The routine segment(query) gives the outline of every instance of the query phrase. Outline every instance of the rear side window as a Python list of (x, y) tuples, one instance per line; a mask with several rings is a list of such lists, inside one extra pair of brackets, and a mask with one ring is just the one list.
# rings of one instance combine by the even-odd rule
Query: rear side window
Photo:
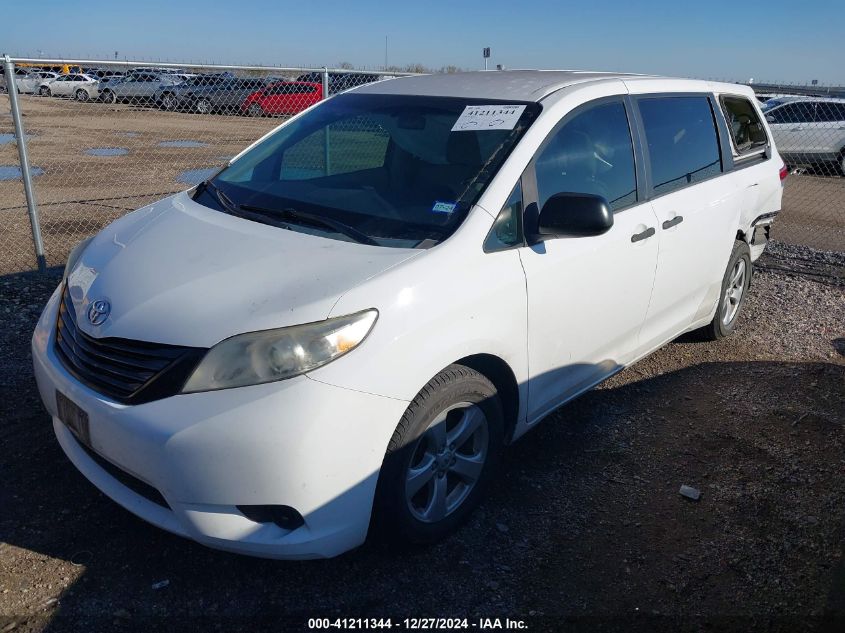
[(766, 115), (772, 117), (774, 123), (806, 123), (815, 121), (815, 104), (811, 102), (793, 102), (772, 110)]
[(721, 172), (721, 158), (716, 128), (709, 100), (706, 96), (677, 96), (640, 99), (639, 103), (648, 149), (654, 191), (658, 196), (707, 179)]
[(635, 203), (637, 199), (636, 176), (632, 140), (625, 105), (621, 101), (596, 105), (572, 117), (553, 135), (536, 159), (536, 177), (540, 210), (551, 196), (564, 192), (593, 194), (603, 196), (614, 211)]
[(740, 155), (755, 153), (767, 145), (768, 141), (764, 127), (752, 103), (747, 99), (741, 97), (723, 96), (721, 100), (722, 109), (728, 124), (733, 144), (734, 153)]

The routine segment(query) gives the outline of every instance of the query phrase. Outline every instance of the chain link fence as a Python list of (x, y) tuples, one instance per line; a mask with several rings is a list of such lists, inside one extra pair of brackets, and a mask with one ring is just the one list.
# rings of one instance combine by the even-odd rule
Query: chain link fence
[[(204, 180), (245, 147), (289, 117), (332, 94), (360, 85), (397, 76), (403, 73), (275, 67), (207, 66), (118, 62), (8, 59), (0, 86), (15, 85), (16, 94), (0, 94), (0, 275), (63, 264), (71, 247), (127, 212)], [(782, 211), (772, 229), (773, 240), (822, 252), (845, 253), (845, 89), (754, 84), (777, 145), (791, 172), (786, 184)], [(357, 121), (354, 129), (330, 130), (348, 144), (360, 144), (362, 163), (367, 163), (366, 148), (378, 142), (380, 131), (371, 121)], [(29, 183), (34, 196), (28, 206), (13, 106), (16, 98), (29, 162)], [(319, 138), (310, 152), (304, 144), (299, 169), (327, 169)], [(30, 212), (40, 217), (41, 239), (33, 233)], [(356, 169), (354, 165), (331, 165), (334, 171)]]
[[(262, 67), (149, 65), (108, 62), (46, 62), (42, 60), (14, 60), (5, 66), (1, 83), (5, 93), (0, 100), (0, 275), (63, 264), (71, 248), (84, 237), (93, 234), (123, 214), (205, 180), (240, 151), (291, 116), (331, 95), (353, 87), (398, 76), (402, 73), (296, 68)], [(40, 263), (31, 228), (12, 102), (17, 101), (30, 166), (29, 173), (43, 241), (43, 259)], [(9, 95), (7, 77), (13, 77), (17, 95)]]

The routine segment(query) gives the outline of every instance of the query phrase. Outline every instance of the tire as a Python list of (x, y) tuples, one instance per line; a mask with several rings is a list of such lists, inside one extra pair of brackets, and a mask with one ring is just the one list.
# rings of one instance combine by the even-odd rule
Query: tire
[(714, 341), (727, 337), (734, 331), (749, 288), (752, 271), (752, 265), (749, 246), (743, 241), (736, 240), (722, 281), (716, 313), (711, 323), (701, 329), (701, 333), (706, 340)]
[(838, 165), (839, 171), (842, 176), (845, 176), (845, 148), (840, 153), (838, 161)]
[(90, 96), (86, 90), (82, 89), (78, 89), (75, 94), (76, 100), (82, 102), (88, 101)]
[(107, 89), (103, 94), (102, 100), (106, 103), (113, 104), (117, 101), (115, 93)]
[(431, 380), (408, 406), (390, 441), (379, 477), (372, 523), (380, 535), (391, 541), (418, 544), (435, 542), (453, 531), (468, 518), (481, 499), (499, 461), (503, 444), (504, 424), (502, 404), (495, 387), (485, 376), (465, 366), (450, 365)]
[(248, 115), (254, 117), (260, 117), (265, 115), (263, 108), (260, 104), (256, 103), (251, 103), (247, 111)]
[(204, 98), (199, 98), (194, 105), (195, 111), (200, 114), (210, 114), (212, 111), (212, 105), (209, 100)]
[(161, 106), (166, 110), (171, 111), (175, 111), (178, 107), (178, 101), (176, 97), (173, 93), (165, 93), (161, 100)]
[(44, 86), (40, 87), (39, 92), (40, 96), (44, 97), (48, 97), (52, 95), (50, 88), (47, 86)]

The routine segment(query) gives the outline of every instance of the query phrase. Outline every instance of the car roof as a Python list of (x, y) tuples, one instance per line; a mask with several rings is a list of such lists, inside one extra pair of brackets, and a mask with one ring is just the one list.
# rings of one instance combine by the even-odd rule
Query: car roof
[(356, 93), (387, 94), (398, 94), (520, 100), (525, 101), (539, 101), (550, 94), (562, 88), (581, 83), (611, 79), (626, 79), (643, 76), (628, 73), (570, 70), (499, 70), (423, 75), (397, 78), (365, 85), (354, 89)]

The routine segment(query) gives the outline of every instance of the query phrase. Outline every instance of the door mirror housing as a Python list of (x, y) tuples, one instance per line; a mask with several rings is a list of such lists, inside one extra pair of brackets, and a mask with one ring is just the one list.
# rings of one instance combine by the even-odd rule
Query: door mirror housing
[(592, 194), (563, 192), (553, 195), (546, 202), (540, 211), (537, 223), (537, 230), (534, 236), (536, 242), (561, 237), (583, 237), (600, 235), (608, 231), (613, 225), (613, 215), (609, 204), (604, 197)]

